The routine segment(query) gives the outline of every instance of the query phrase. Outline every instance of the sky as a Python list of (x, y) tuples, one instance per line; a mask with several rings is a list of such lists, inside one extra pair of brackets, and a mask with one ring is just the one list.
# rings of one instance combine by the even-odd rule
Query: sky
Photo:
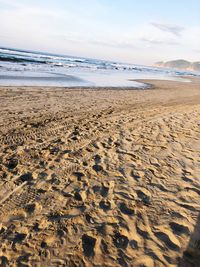
[(190, 61), (200, 61), (200, 0), (85, 0), (0, 0), (0, 46), (5, 46), (13, 48), (42, 51), (70, 55), (119, 61), (138, 64), (151, 65), (158, 61), (165, 61), (183, 58)]

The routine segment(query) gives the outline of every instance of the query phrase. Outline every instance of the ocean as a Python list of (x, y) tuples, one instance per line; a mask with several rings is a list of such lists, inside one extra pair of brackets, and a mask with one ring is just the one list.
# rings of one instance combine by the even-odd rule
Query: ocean
[[(190, 75), (194, 76), (199, 74), (193, 72), (179, 71), (171, 69), (164, 69), (139, 65), (123, 63), (112, 61), (101, 60), (79, 57), (46, 53), (41, 52), (29, 51), (0, 47), (0, 85), (7, 86), (44, 86), (79, 87), (130, 87), (145, 88), (146, 85), (134, 80), (141, 79), (151, 79), (174, 80), (183, 80), (181, 76), (186, 75)], [(186, 78), (184, 81), (188, 81)]]

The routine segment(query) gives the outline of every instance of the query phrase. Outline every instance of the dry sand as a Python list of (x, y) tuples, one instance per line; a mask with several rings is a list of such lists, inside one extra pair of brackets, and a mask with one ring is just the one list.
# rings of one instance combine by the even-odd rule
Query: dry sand
[(0, 233), (0, 266), (68, 266), (72, 267), (95, 266), (103, 267), (112, 266), (147, 266), (200, 266), (200, 216), (198, 219), (200, 208), (200, 80), (194, 78), (192, 83), (149, 81), (155, 88), (150, 90), (86, 90), (78, 89), (5, 87), (0, 89)]

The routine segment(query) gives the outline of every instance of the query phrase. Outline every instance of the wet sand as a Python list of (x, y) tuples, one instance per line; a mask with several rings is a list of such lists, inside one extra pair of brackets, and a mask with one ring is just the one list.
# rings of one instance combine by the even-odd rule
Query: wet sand
[(148, 267), (173, 266), (199, 266), (200, 228), (199, 214), (200, 210), (200, 79), (193, 78), (191, 83), (185, 83), (169, 81), (146, 81), (154, 86), (149, 90), (77, 89), (25, 87), (1, 87), (0, 92), (0, 234), (0, 266), (67, 266), (71, 267), (88, 266), (104, 267), (113, 266), (144, 266)]

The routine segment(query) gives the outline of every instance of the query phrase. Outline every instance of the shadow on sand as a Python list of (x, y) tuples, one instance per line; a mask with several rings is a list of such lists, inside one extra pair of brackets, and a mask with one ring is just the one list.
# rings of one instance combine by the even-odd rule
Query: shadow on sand
[(181, 267), (200, 267), (200, 212), (199, 214), (196, 225), (190, 239), (187, 249), (184, 251), (183, 256), (178, 266)]

